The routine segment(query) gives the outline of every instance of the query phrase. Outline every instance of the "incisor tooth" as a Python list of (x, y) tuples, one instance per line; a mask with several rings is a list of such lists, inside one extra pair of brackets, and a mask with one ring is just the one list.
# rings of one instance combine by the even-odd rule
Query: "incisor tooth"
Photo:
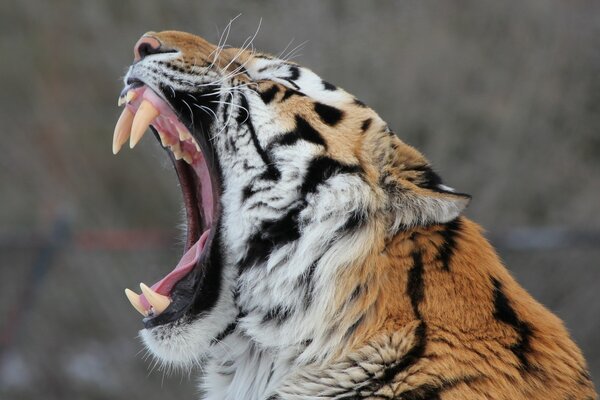
[(182, 155), (182, 159), (183, 157), (184, 161), (190, 165), (191, 165), (193, 161), (192, 156), (188, 153), (187, 152), (183, 152)]
[(169, 305), (171, 301), (168, 297), (157, 293), (143, 283), (140, 283), (140, 288), (149, 304), (150, 303), (154, 309), (155, 314), (158, 315), (162, 313)]
[(125, 289), (125, 293), (128, 299), (134, 308), (144, 316), (147, 316), (147, 312), (143, 306), (140, 299), (139, 295), (129, 289)]
[(178, 127), (176, 128), (180, 141), (184, 141), (192, 138), (190, 134), (186, 131)]
[(139, 108), (134, 117), (131, 129), (130, 144), (130, 148), (134, 148), (136, 144), (140, 141), (147, 129), (151, 122), (160, 114), (158, 110), (148, 101), (144, 100), (141, 104)]
[(174, 155), (176, 160), (178, 160), (182, 159), (182, 152), (180, 142), (177, 141), (177, 142), (170, 146), (171, 150)]
[(126, 100), (124, 96), (120, 96), (118, 99), (118, 105), (119, 107), (126, 103)]
[(132, 123), (134, 119), (134, 115), (129, 109), (125, 108), (122, 112), (115, 126), (113, 137), (112, 152), (116, 155), (120, 150), (122, 146), (128, 139), (132, 128)]
[(167, 134), (161, 131), (158, 131), (160, 140), (162, 145), (162, 146), (166, 148), (168, 146), (167, 139)]
[(129, 90), (126, 95), (125, 99), (127, 103), (129, 103), (137, 97), (137, 92), (132, 91), (134, 90)]

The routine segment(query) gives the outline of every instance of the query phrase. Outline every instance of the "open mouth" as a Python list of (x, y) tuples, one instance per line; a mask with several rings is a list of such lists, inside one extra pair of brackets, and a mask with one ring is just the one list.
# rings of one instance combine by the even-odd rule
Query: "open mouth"
[(119, 96), (119, 106), (126, 105), (116, 125), (113, 140), (113, 153), (117, 154), (124, 144), (128, 141), (131, 149), (142, 139), (149, 126), (164, 147), (172, 160), (181, 185), (187, 220), (187, 234), (183, 255), (172, 271), (151, 286), (140, 283), (141, 295), (129, 289), (124, 290), (133, 307), (144, 316), (144, 326), (148, 328), (174, 321), (180, 318), (191, 308), (198, 309), (196, 296), (202, 281), (206, 281), (209, 256), (215, 233), (213, 226), (218, 215), (220, 187), (217, 177), (218, 170), (210, 142), (203, 137), (194, 137), (177, 113), (162, 97), (139, 80), (131, 80)]

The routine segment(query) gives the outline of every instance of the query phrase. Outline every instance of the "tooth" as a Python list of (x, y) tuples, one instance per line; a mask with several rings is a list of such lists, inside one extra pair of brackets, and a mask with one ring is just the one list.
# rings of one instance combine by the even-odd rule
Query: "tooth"
[(160, 114), (158, 110), (148, 101), (144, 100), (141, 104), (136, 114), (132, 124), (130, 142), (130, 148), (134, 148), (136, 144), (140, 141), (147, 129), (151, 122)]
[(134, 90), (129, 90), (126, 95), (126, 97), (125, 99), (127, 103), (129, 103), (137, 97), (137, 92), (132, 91)]
[(187, 152), (183, 152), (182, 158), (183, 158), (185, 162), (191, 165), (193, 160), (192, 161), (192, 156), (188, 153)]
[(160, 139), (162, 146), (166, 148), (168, 146), (167, 139), (167, 134), (161, 131), (158, 131)]
[(155, 314), (158, 315), (162, 313), (169, 305), (171, 301), (168, 297), (157, 293), (143, 283), (140, 283), (140, 288), (149, 304), (150, 303), (154, 309)]
[(184, 141), (192, 138), (189, 132), (178, 127), (176, 128), (180, 141)]
[(180, 160), (182, 158), (182, 154), (180, 142), (177, 142), (170, 146), (171, 150), (174, 155), (175, 156), (176, 160)]
[(194, 144), (197, 151), (197, 152), (201, 152), (201, 149), (197, 142), (194, 140), (193, 139), (193, 144)]
[(140, 299), (139, 295), (129, 289), (125, 289), (125, 293), (128, 299), (134, 308), (144, 316), (147, 316), (147, 312), (143, 306)]
[(134, 119), (134, 115), (129, 109), (125, 108), (122, 112), (116, 124), (113, 136), (113, 141), (112, 150), (115, 155), (119, 152), (122, 146), (128, 139), (131, 131), (132, 123)]
[(124, 96), (120, 96), (118, 99), (118, 106), (120, 107), (127, 102), (126, 101), (126, 100)]

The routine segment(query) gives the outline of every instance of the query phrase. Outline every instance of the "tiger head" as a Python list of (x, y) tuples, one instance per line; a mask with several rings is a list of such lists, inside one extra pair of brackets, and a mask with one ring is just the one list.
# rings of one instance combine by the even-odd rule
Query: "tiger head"
[(395, 234), (407, 228), (447, 222), (456, 218), (467, 205), (470, 197), (443, 185), (421, 153), (402, 142), (373, 110), (347, 92), (327, 82), (308, 69), (294, 63), (254, 51), (247, 46), (232, 48), (211, 44), (199, 37), (181, 32), (146, 33), (134, 47), (134, 63), (128, 68), (119, 102), (125, 107), (115, 129), (113, 150), (116, 154), (128, 139), (132, 148), (149, 127), (171, 158), (180, 181), (187, 218), (187, 238), (183, 256), (172, 271), (151, 287), (142, 285), (142, 294), (127, 290), (128, 299), (144, 316), (143, 341), (157, 358), (172, 365), (189, 366), (207, 358), (229, 336), (269, 350), (295, 353), (296, 360), (315, 360), (329, 356), (352, 342), (364, 315), (345, 301), (363, 290), (362, 310), (376, 300), (379, 275), (377, 260)]

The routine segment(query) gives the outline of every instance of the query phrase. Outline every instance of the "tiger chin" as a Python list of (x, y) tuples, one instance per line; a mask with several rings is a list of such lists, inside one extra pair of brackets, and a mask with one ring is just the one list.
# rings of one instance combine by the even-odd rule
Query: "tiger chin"
[(559, 319), (534, 300), (507, 272), (475, 223), (461, 215), (471, 197), (444, 185), (422, 154), (399, 139), (369, 106), (300, 65), (249, 49), (210, 44), (202, 38), (184, 32), (148, 32), (134, 45), (134, 60), (125, 77), (118, 105), (125, 106), (114, 131), (113, 152), (118, 153), (127, 141), (133, 149), (149, 128), (171, 159), (179, 179), (187, 220), (187, 238), (182, 257), (171, 272), (151, 286), (141, 284), (141, 293), (125, 290), (130, 302), (143, 316), (142, 340), (160, 362), (183, 369), (201, 365), (201, 397), (209, 399), (597, 399), (581, 353)]

